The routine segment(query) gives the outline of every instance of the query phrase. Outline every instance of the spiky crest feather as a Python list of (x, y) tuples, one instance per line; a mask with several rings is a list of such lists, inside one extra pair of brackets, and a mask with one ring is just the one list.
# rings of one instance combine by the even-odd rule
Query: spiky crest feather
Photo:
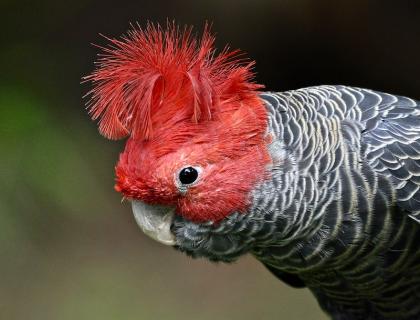
[(254, 97), (261, 86), (252, 82), (253, 74), (252, 69), (253, 61), (246, 62), (241, 57), (239, 51), (229, 51), (227, 47), (217, 56), (214, 47), (214, 38), (206, 25), (201, 40), (195, 39), (192, 35), (192, 27), (185, 27), (182, 31), (172, 23), (168, 23), (166, 31), (159, 26), (149, 23), (145, 29), (135, 26), (122, 40), (110, 39), (111, 47), (102, 48), (103, 52), (97, 62), (98, 68), (84, 80), (93, 82), (93, 89), (87, 94), (91, 96), (88, 105), (89, 113), (94, 120), (99, 118), (99, 130), (106, 138), (119, 139), (128, 136), (142, 140), (150, 139), (153, 135), (154, 127), (176, 121), (192, 121), (196, 123), (212, 119), (218, 109), (229, 104), (226, 102), (241, 100), (250, 95)]
[[(265, 176), (265, 169), (270, 160), (266, 142), (267, 112), (257, 90), (263, 86), (253, 83), (252, 62), (243, 59), (238, 51), (229, 51), (227, 47), (219, 54), (215, 53), (213, 37), (206, 26), (200, 41), (192, 36), (192, 28), (179, 29), (172, 22), (165, 31), (158, 25), (148, 24), (146, 28), (135, 27), (121, 40), (111, 39), (111, 46), (104, 49), (97, 63), (99, 67), (84, 80), (94, 83), (88, 108), (93, 119), (99, 119), (99, 131), (111, 140), (130, 136), (116, 167), (116, 190), (127, 198), (140, 200), (152, 204), (163, 204), (176, 207), (176, 212), (189, 220), (199, 222), (220, 220), (233, 212), (245, 212), (250, 200), (250, 192)], [(199, 183), (190, 187), (186, 193), (179, 193), (174, 176), (184, 166), (193, 164), (204, 168)]]

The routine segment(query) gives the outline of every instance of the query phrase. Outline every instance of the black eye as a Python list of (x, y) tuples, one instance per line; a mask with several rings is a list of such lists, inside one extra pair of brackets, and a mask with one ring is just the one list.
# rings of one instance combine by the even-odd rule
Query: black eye
[(198, 177), (198, 172), (195, 168), (191, 167), (186, 167), (181, 170), (179, 174), (179, 181), (183, 184), (190, 184), (194, 182), (195, 182)]

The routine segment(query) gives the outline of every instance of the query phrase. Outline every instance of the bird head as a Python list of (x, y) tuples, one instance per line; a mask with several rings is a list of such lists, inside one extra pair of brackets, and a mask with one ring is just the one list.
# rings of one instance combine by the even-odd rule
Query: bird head
[(252, 61), (244, 59), (239, 51), (231, 51), (227, 48), (216, 54), (214, 47), (214, 38), (206, 27), (200, 39), (193, 36), (191, 28), (180, 29), (171, 23), (164, 29), (158, 25), (148, 24), (145, 29), (136, 26), (122, 39), (108, 39), (111, 43), (98, 58), (96, 70), (84, 79), (92, 83), (88, 108), (93, 119), (99, 121), (99, 130), (106, 138), (115, 139), (127, 138), (125, 149), (120, 155), (116, 168), (116, 190), (131, 201), (136, 220), (145, 233), (163, 243), (175, 246), (193, 256), (205, 256), (213, 260), (230, 261), (248, 249), (251, 241), (244, 239), (250, 221), (253, 191), (267, 178), (267, 168), (271, 161), (268, 150), (267, 125), (267, 112), (257, 90), (263, 86), (253, 83)]

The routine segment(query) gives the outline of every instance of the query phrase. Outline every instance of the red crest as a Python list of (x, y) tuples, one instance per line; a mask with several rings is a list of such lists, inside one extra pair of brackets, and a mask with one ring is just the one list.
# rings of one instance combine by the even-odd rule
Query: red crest
[(119, 139), (128, 136), (142, 140), (151, 138), (155, 126), (163, 125), (174, 118), (178, 121), (191, 120), (196, 123), (211, 119), (218, 108), (222, 108), (226, 102), (245, 99), (248, 94), (255, 97), (257, 89), (263, 87), (252, 82), (253, 75), (252, 68), (254, 62), (244, 60), (239, 51), (229, 51), (227, 47), (219, 54), (215, 54), (214, 39), (206, 25), (200, 41), (192, 36), (192, 27), (185, 27), (182, 31), (173, 24), (168, 23), (167, 29), (163, 30), (160, 26), (149, 23), (145, 29), (136, 26), (122, 39), (109, 39), (112, 44), (104, 49), (97, 62), (97, 69), (84, 80), (93, 82), (93, 89), (87, 94), (91, 96), (88, 105), (89, 113), (94, 120), (99, 119), (99, 130), (106, 138)]

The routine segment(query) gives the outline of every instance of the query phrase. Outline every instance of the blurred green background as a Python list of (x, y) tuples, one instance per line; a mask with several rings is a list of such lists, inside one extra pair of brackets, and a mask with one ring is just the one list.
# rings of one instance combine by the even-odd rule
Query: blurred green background
[(420, 10), (418, 1), (328, 1), (324, 0), (162, 1), (122, 1), (77, 0), (67, 3), (52, 0), (33, 2), (2, 0), (0, 4), (1, 19), (0, 82), (0, 319), (56, 320), (77, 319), (288, 319), (326, 319), (308, 291), (292, 289), (276, 280), (253, 257), (245, 257), (233, 265), (216, 265), (188, 258), (145, 237), (136, 226), (129, 207), (113, 189), (113, 167), (124, 143), (107, 141), (98, 134), (96, 127), (86, 114), (82, 97), (90, 87), (80, 84), (80, 78), (92, 71), (97, 49), (90, 44), (106, 44), (99, 32), (114, 38), (124, 33), (132, 22), (176, 20), (179, 24), (192, 24), (201, 29), (205, 20), (212, 21), (219, 48), (227, 43), (246, 52), (257, 61), (258, 81), (271, 90), (284, 90), (318, 84), (340, 84), (355, 85), (420, 98)]

